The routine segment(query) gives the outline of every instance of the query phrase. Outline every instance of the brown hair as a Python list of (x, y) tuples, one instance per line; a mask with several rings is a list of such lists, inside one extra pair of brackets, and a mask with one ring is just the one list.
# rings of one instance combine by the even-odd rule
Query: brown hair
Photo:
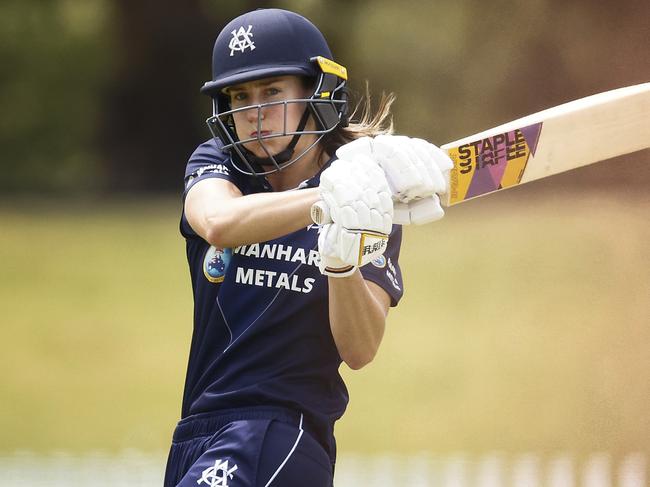
[(339, 127), (324, 136), (319, 145), (322, 151), (332, 156), (339, 147), (359, 138), (366, 136), (372, 137), (384, 134), (392, 134), (394, 129), (391, 111), (391, 107), (396, 98), (393, 93), (386, 94), (382, 92), (377, 109), (373, 112), (372, 103), (372, 99), (368, 83), (366, 82), (364, 94), (356, 104), (350, 116), (350, 121), (347, 127)]

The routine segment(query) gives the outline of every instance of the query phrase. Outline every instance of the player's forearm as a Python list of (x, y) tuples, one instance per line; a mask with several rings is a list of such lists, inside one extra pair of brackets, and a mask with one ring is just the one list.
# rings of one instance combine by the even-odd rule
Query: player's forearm
[(206, 214), (204, 224), (206, 240), (214, 245), (225, 248), (271, 240), (291, 233), (307, 226), (311, 223), (310, 214), (310, 206), (319, 199), (318, 189), (306, 189), (289, 191), (278, 193), (258, 193), (228, 200), (221, 203), (212, 211)]
[(335, 343), (342, 359), (351, 369), (359, 369), (372, 361), (376, 354), (384, 334), (386, 315), (386, 310), (374, 295), (358, 270), (352, 275), (345, 278), (329, 278), (329, 310), (330, 324)]

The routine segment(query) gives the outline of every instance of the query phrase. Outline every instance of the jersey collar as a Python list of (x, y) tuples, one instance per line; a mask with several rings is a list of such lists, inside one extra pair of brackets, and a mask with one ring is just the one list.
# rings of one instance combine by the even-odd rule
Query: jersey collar
[(318, 187), (320, 182), (320, 177), (323, 171), (329, 167), (336, 159), (336, 156), (333, 156), (323, 165), (315, 175), (299, 184), (296, 189), (302, 189)]

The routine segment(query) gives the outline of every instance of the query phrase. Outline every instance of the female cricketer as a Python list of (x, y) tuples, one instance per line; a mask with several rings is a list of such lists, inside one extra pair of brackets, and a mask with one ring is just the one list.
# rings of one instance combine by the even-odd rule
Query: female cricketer
[[(348, 122), (347, 70), (335, 61), (321, 32), (304, 17), (281, 9), (252, 11), (231, 21), (216, 38), (212, 59), (213, 77), (201, 90), (212, 98), (213, 114), (207, 121), (214, 137), (196, 148), (187, 165), (180, 230), (185, 239), (194, 300), (194, 325), (180, 421), (174, 432), (165, 478), (165, 487), (332, 486), (336, 452), (333, 425), (345, 410), (349, 395), (338, 371), (342, 362), (357, 370), (372, 361), (380, 344), (389, 307), (398, 304), (404, 289), (398, 260), (401, 240), (401, 223), (443, 216), (436, 193), (448, 162), (437, 149), (424, 141), (390, 135), (390, 99), (385, 97), (376, 116), (364, 109), (360, 121)], [(328, 213), (329, 223), (317, 226), (311, 219), (311, 210)]]

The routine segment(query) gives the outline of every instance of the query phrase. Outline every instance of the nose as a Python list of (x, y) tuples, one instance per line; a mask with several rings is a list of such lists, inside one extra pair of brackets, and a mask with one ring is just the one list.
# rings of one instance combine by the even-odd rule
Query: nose
[(264, 115), (264, 109), (260, 107), (256, 107), (250, 109), (246, 111), (246, 116), (248, 121), (252, 124), (257, 124), (258, 120), (264, 120), (265, 116)]

